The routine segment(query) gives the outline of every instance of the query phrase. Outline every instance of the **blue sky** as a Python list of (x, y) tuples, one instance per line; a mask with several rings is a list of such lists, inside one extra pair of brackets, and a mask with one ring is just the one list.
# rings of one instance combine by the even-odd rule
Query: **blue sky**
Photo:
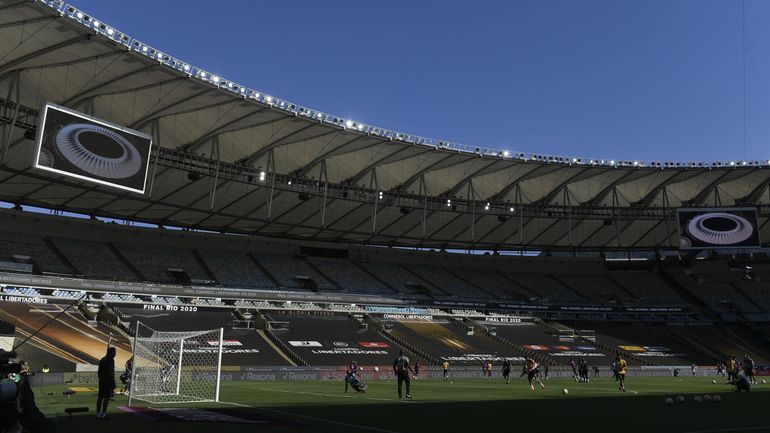
[[(631, 0), (387, 1), (224, 0), (219, 2), (140, 0), (73, 0), (73, 4), (116, 28), (198, 66), (251, 87), (320, 110), (391, 129), (475, 145), (528, 152), (615, 159), (680, 160), (770, 159), (770, 1), (745, 0), (745, 28), (741, 0)], [(744, 95), (744, 46), (746, 91)]]

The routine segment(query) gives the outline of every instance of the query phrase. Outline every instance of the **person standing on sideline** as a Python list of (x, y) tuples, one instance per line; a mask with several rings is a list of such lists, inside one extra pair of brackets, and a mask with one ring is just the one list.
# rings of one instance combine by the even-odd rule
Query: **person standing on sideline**
[(511, 364), (508, 358), (505, 358), (502, 365), (502, 375), (506, 382), (506, 384), (508, 384), (510, 379), (511, 365)]
[(443, 380), (446, 381), (449, 379), (449, 369), (450, 365), (448, 361), (445, 360), (442, 364), (443, 372)]
[(406, 387), (406, 398), (411, 400), (410, 389), (410, 373), (414, 375), (414, 372), (409, 364), (409, 360), (408, 357), (404, 356), (402, 351), (399, 351), (399, 357), (394, 362), (393, 367), (397, 380), (397, 388), (399, 399), (402, 399), (402, 385), (405, 381)]
[(618, 354), (615, 361), (617, 370), (617, 375), (619, 383), (619, 389), (621, 392), (625, 392), (625, 379), (627, 371), (627, 363), (620, 354)]
[(107, 419), (107, 409), (109, 401), (116, 387), (115, 378), (115, 370), (114, 359), (116, 355), (116, 351), (115, 347), (109, 347), (105, 356), (99, 361), (98, 370), (98, 384), (97, 414), (96, 419)]

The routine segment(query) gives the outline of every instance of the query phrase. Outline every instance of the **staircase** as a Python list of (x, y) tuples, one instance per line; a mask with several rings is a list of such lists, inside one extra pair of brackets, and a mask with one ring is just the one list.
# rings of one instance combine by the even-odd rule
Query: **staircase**
[(305, 366), (309, 366), (310, 364), (299, 356), (297, 353), (292, 350), (281, 340), (276, 336), (269, 330), (263, 330), (260, 335), (271, 343), (271, 346), (275, 348), (279, 354), (283, 355), (294, 365)]
[(532, 358), (541, 364), (560, 365), (560, 363), (555, 362), (548, 357), (542, 354), (525, 348), (507, 339), (491, 333), (487, 327), (475, 321), (470, 320), (474, 327), (474, 330), (479, 330), (482, 332), (474, 334), (482, 338), (482, 336), (500, 344), (513, 348), (517, 352), (523, 357)]
[(432, 365), (440, 365), (440, 360), (436, 357), (427, 353), (401, 338), (385, 330), (382, 324), (369, 316), (365, 316), (366, 323), (373, 327), (377, 333), (379, 335), (394, 345), (403, 349), (425, 360)]
[(500, 296), (497, 295), (488, 291), (483, 287), (473, 283), (468, 280), (464, 278), (460, 275), (447, 268), (442, 268), (443, 270), (457, 279), (482, 292), (491, 299), (500, 299)]
[(121, 253), (113, 243), (110, 242), (106, 244), (110, 250), (123, 265), (140, 281), (147, 281), (143, 274)]
[(297, 366), (297, 363), (278, 346), (274, 342), (266, 333), (264, 330), (255, 330), (258, 334), (269, 346), (292, 366)]
[(210, 281), (214, 281), (217, 285), (219, 283), (218, 280), (197, 249), (191, 249), (191, 253), (199, 266), (204, 272), (207, 277)]
[(282, 284), (265, 268), (251, 252), (246, 253), (247, 256), (256, 267), (273, 283), (275, 287), (282, 287)]
[[(417, 273), (411, 270), (402, 264), (397, 265), (400, 267), (412, 277), (413, 277), (418, 281), (425, 287), (430, 287), (436, 290), (440, 295), (445, 296), (451, 296), (451, 294), (429, 281), (424, 279)], [(429, 289), (427, 295), (431, 297), (433, 296), (433, 292), (432, 294)]]
[(57, 257), (64, 265), (70, 269), (73, 274), (78, 275), (83, 275), (74, 265), (58, 248), (49, 237), (43, 237), (42, 239), (44, 243)]
[(718, 320), (722, 317), (707, 304), (689, 290), (664, 270), (660, 270), (658, 274), (665, 283), (671, 288), (681, 297), (691, 304), (700, 307), (707, 317), (712, 320)]
[(372, 278), (391, 290), (395, 293), (400, 293), (400, 291), (395, 288), (367, 269), (356, 261), (351, 261), (354, 265), (364, 272)]

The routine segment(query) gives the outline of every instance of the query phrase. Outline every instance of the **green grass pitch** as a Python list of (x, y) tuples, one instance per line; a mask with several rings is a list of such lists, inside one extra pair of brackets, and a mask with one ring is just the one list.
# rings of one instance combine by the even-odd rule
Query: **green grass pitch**
[[(124, 396), (116, 396), (110, 407), (110, 421), (99, 421), (94, 418), (95, 392), (82, 392), (68, 398), (60, 394), (66, 387), (43, 387), (35, 389), (38, 405), (47, 416), (54, 418), (60, 432), (70, 433), (103, 430), (112, 433), (140, 433), (160, 431), (209, 432), (224, 433), (250, 431), (273, 433), (306, 432), (360, 432), (403, 433), (514, 431), (580, 433), (585, 432), (668, 433), (770, 432), (770, 384), (755, 386), (750, 393), (734, 393), (721, 379), (717, 385), (705, 378), (629, 378), (626, 393), (620, 393), (615, 382), (606, 378), (582, 384), (565, 379), (551, 379), (546, 382), (546, 390), (530, 391), (522, 378), (507, 384), (499, 380), (412, 381), (412, 400), (398, 400), (394, 382), (371, 382), (367, 393), (343, 393), (344, 385), (341, 381), (240, 383), (223, 383), (220, 399), (231, 404), (192, 405), (214, 408), (230, 407), (236, 411), (260, 414), (268, 421), (257, 426), (223, 423), (150, 421), (117, 409), (128, 401)], [(706, 394), (722, 396), (719, 403), (695, 403), (693, 397)], [(684, 404), (669, 407), (664, 404), (665, 397), (682, 395), (687, 399)], [(63, 409), (78, 406), (89, 406), (89, 412), (68, 417)], [(561, 394), (564, 387), (570, 391), (568, 395)]]

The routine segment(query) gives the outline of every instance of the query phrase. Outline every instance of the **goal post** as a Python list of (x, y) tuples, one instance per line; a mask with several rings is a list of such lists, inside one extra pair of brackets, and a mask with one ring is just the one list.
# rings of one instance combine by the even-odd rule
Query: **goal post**
[(158, 331), (137, 321), (132, 350), (133, 356), (133, 367), (129, 392), (129, 407), (134, 399), (152, 403), (183, 403), (219, 401), (219, 395), (224, 328), (196, 331)]

